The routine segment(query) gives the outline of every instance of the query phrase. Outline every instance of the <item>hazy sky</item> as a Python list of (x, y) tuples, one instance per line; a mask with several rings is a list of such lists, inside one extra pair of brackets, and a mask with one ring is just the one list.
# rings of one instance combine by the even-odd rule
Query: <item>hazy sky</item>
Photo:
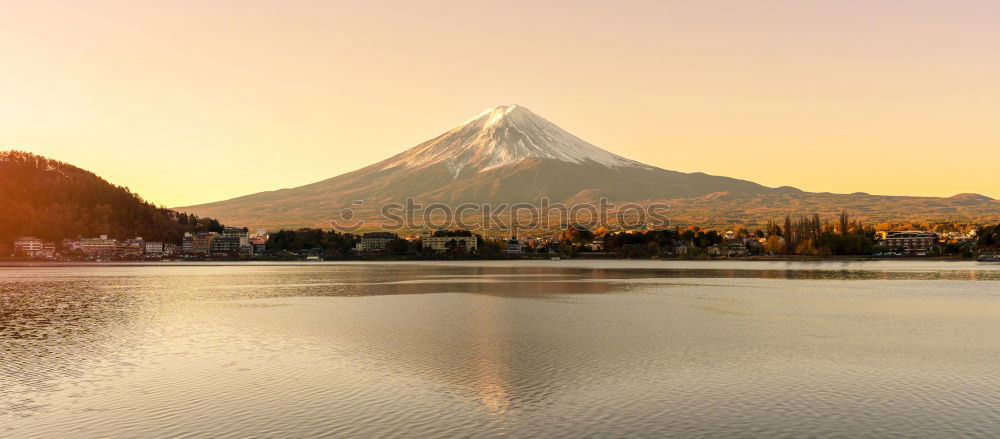
[(504, 1), (92, 1), (0, 0), (0, 148), (32, 151), (88, 169), (159, 204), (175, 207), (314, 182), (365, 166), (435, 136), (490, 106), (520, 103), (589, 142), (630, 158), (668, 169), (739, 177), (772, 186), (790, 185), (811, 191), (947, 196), (969, 191), (1000, 197), (1000, 1), (978, 1)]

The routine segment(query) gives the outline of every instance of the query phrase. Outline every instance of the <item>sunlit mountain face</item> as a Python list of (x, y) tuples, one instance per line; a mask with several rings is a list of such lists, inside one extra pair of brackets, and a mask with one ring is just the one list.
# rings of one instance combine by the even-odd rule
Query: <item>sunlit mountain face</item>
[(589, 144), (523, 107), (516, 105), (490, 108), (465, 123), (437, 137), (378, 164), (383, 169), (424, 167), (444, 165), (452, 170), (457, 179), (465, 169), (476, 173), (519, 163), (531, 159), (548, 159), (577, 164), (597, 164), (612, 168), (629, 168), (652, 169), (652, 167), (630, 160)]
[(859, 218), (977, 220), (1000, 216), (1000, 203), (986, 197), (965, 195), (951, 198), (875, 196), (861, 193), (848, 195), (807, 193), (791, 187), (770, 188), (746, 180), (696, 173), (683, 173), (654, 167), (615, 154), (584, 141), (524, 107), (511, 105), (487, 109), (464, 123), (381, 162), (332, 178), (296, 188), (258, 193), (234, 199), (182, 208), (204, 216), (219, 217), (224, 223), (263, 227), (325, 227), (346, 208), (352, 208), (371, 225), (379, 222), (379, 207), (387, 203), (402, 203), (409, 199), (422, 204), (490, 203), (494, 204), (537, 203), (544, 198), (555, 203), (592, 203), (604, 198), (612, 202), (669, 203), (675, 222), (714, 225), (738, 223), (760, 224), (787, 214), (835, 214), (846, 208)]

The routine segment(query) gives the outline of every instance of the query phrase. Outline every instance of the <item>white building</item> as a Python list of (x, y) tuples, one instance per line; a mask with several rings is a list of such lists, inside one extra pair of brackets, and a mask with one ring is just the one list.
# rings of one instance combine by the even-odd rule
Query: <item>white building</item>
[(163, 242), (144, 242), (143, 253), (147, 255), (161, 255), (165, 253), (165, 247)]
[(194, 251), (194, 235), (190, 232), (185, 232), (182, 241), (182, 252), (185, 254), (192, 254)]
[(109, 239), (107, 235), (102, 235), (98, 238), (82, 238), (80, 242), (83, 252), (89, 255), (109, 256), (115, 253), (118, 243), (116, 239)]
[(468, 251), (476, 250), (477, 246), (477, 238), (474, 236), (430, 236), (422, 239), (422, 243), (425, 248), (429, 248), (435, 251), (445, 251), (449, 249), (448, 245), (449, 242), (454, 241), (456, 246), (465, 248)]
[(38, 238), (30, 236), (18, 237), (14, 242), (14, 249), (25, 254), (30, 254), (41, 251), (43, 247), (43, 241)]
[(516, 237), (511, 237), (507, 242), (507, 246), (505, 252), (509, 254), (520, 254), (522, 251), (522, 247), (520, 243)]
[(55, 245), (51, 242), (45, 242), (38, 238), (30, 236), (18, 237), (14, 242), (15, 251), (30, 258), (51, 258), (55, 256)]
[(357, 250), (364, 252), (375, 251), (381, 251), (385, 250), (389, 242), (398, 237), (394, 234), (389, 232), (374, 232), (363, 234), (360, 241), (357, 245)]
[(69, 252), (83, 252), (83, 246), (81, 240), (67, 239), (62, 239), (61, 244), (63, 249)]
[(603, 237), (600, 237), (595, 239), (589, 244), (589, 248), (593, 251), (597, 252), (604, 251), (605, 247), (605, 241)]
[(265, 253), (266, 249), (266, 244), (267, 240), (266, 235), (262, 237), (251, 238), (251, 243), (253, 255), (261, 255)]

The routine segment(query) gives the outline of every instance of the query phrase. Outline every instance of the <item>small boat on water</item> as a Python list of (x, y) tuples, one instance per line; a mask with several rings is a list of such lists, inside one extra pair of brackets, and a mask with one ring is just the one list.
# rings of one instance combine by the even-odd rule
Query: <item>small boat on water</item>
[(1000, 255), (996, 254), (985, 254), (977, 256), (977, 261), (982, 262), (1000, 262)]
[(560, 261), (561, 259), (562, 258), (558, 256), (555, 256), (551, 257), (551, 260), (554, 261)]

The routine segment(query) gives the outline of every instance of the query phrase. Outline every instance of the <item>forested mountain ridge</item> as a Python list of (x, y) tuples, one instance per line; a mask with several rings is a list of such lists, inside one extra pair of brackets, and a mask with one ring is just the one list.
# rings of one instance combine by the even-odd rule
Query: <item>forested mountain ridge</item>
[(19, 236), (34, 236), (48, 240), (57, 240), (69, 237), (107, 235), (117, 238), (129, 238), (140, 236), (147, 240), (179, 242), (185, 231), (221, 230), (221, 225), (215, 219), (201, 218), (156, 206), (132, 192), (126, 187), (113, 185), (93, 173), (68, 164), (26, 152), (14, 151), (0, 151), (0, 243), (9, 243)]

